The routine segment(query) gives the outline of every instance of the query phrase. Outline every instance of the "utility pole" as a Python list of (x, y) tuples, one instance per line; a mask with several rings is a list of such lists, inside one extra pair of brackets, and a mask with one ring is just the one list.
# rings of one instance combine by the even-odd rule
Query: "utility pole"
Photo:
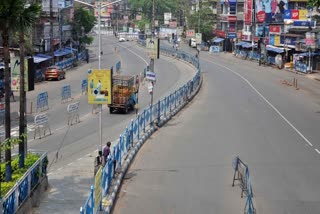
[(53, 64), (54, 62), (54, 57), (53, 42), (53, 0), (50, 0), (50, 7), (49, 5), (50, 9), (50, 54), (53, 60)]
[[(155, 31), (154, 33), (155, 29), (154, 30), (155, 26), (155, 0), (153, 0), (152, 5), (152, 20), (151, 27), (152, 39), (154, 39), (155, 35)], [(150, 69), (153, 73), (154, 71), (154, 60), (152, 57), (150, 60)], [(153, 104), (153, 99), (154, 89), (154, 85), (151, 93), (151, 107)]]
[(256, 24), (256, 20), (255, 16), (256, 18), (256, 14), (255, 5), (256, 5), (255, 0), (253, 0), (252, 9), (253, 10), (252, 17), (253, 15), (252, 20), (252, 24), (253, 22), (252, 27), (252, 55), (253, 57), (254, 47), (254, 40), (255, 30)]
[(201, 24), (200, 20), (201, 22), (200, 17), (200, 0), (198, 0), (198, 33), (200, 33), (200, 22)]

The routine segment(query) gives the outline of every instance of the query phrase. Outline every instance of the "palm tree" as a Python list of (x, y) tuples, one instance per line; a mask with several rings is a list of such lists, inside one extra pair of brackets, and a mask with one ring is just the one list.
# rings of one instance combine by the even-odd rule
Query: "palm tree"
[(25, 82), (25, 66), (24, 62), (25, 58), (25, 34), (31, 30), (33, 26), (37, 21), (41, 12), (41, 5), (37, 3), (31, 2), (31, 4), (27, 6), (27, 0), (24, 1), (23, 9), (17, 18), (17, 28), (19, 35), (20, 60), (20, 103), (19, 110), (20, 108), (19, 125), (19, 134), (20, 138), (19, 147), (19, 166), (20, 168), (24, 167), (25, 151), (24, 142), (28, 140), (25, 138), (25, 126), (27, 125), (25, 122), (25, 105), (26, 101)]
[[(9, 36), (13, 29), (12, 27), (16, 25), (16, 18), (20, 10), (22, 4), (22, 0), (1, 0), (0, 9), (0, 32), (2, 37), (3, 45), (4, 61), (5, 67), (4, 74), (5, 96), (5, 138), (10, 140), (11, 136), (11, 132), (10, 99), (11, 86), (10, 79), (9, 60), (10, 62), (9, 47)], [(5, 150), (6, 172), (6, 176), (5, 181), (11, 181), (12, 179), (11, 154), (10, 141), (8, 141), (8, 145)]]

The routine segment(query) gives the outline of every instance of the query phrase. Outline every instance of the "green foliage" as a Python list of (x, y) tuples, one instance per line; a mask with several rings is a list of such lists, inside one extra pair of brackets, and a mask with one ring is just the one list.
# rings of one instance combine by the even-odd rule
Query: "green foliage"
[(74, 13), (74, 22), (72, 23), (73, 29), (73, 36), (75, 40), (78, 40), (79, 38), (83, 38), (79, 41), (87, 44), (91, 44), (93, 40), (83, 34), (86, 34), (90, 32), (94, 26), (96, 22), (96, 19), (94, 15), (93, 11), (83, 9), (82, 7), (76, 7)]
[(320, 12), (320, 0), (309, 0), (308, 3), (309, 6), (314, 7), (315, 7), (318, 12)]
[(212, 12), (210, 8), (206, 7), (202, 7), (198, 12), (194, 12), (193, 14), (189, 14), (188, 19), (188, 28), (191, 29), (195, 29), (197, 33), (199, 25), (199, 19), (200, 21), (200, 31), (202, 34), (203, 41), (208, 39), (211, 38), (212, 32), (212, 28), (216, 21), (215, 17), (212, 14)]
[[(0, 167), (1, 167), (0, 177), (1, 185), (1, 196), (4, 196), (15, 184), (25, 173), (40, 157), (39, 155), (35, 154), (28, 154), (25, 160), (25, 167), (21, 168), (19, 168), (19, 156), (18, 156), (11, 162), (12, 170), (13, 170), (12, 177), (12, 181), (8, 182), (3, 182), (5, 177), (5, 163), (1, 163)], [(47, 164), (47, 162), (44, 163)]]
[(144, 16), (141, 17), (143, 18), (139, 21), (135, 20), (134, 23), (141, 31), (145, 31), (145, 24), (149, 24), (149, 25), (151, 24), (151, 20), (149, 20)]
[[(155, 19), (162, 20), (163, 20), (163, 14), (166, 12), (172, 12), (174, 16), (175, 16), (177, 12), (180, 8), (179, 7), (179, 1), (175, 0), (158, 0), (156, 1), (155, 2)], [(131, 7), (134, 11), (140, 11), (144, 16), (145, 14), (146, 19), (151, 21), (152, 15), (152, 0), (129, 0), (129, 3)]]

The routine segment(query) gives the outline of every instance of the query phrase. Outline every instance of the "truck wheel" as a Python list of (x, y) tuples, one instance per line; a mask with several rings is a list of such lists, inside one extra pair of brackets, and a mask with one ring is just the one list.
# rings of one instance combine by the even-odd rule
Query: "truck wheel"
[(112, 114), (113, 112), (113, 108), (111, 106), (109, 109), (109, 113)]
[(128, 112), (128, 106), (126, 106), (124, 110), (125, 114), (129, 113)]

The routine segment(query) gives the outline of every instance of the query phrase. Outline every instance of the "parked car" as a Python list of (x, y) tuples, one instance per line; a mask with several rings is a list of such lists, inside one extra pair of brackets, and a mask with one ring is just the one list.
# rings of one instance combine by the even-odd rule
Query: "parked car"
[(65, 71), (64, 71), (57, 66), (51, 66), (46, 69), (45, 76), (45, 80), (51, 80), (55, 79), (58, 80), (65, 79)]
[(119, 42), (125, 42), (127, 40), (123, 37), (119, 37)]

